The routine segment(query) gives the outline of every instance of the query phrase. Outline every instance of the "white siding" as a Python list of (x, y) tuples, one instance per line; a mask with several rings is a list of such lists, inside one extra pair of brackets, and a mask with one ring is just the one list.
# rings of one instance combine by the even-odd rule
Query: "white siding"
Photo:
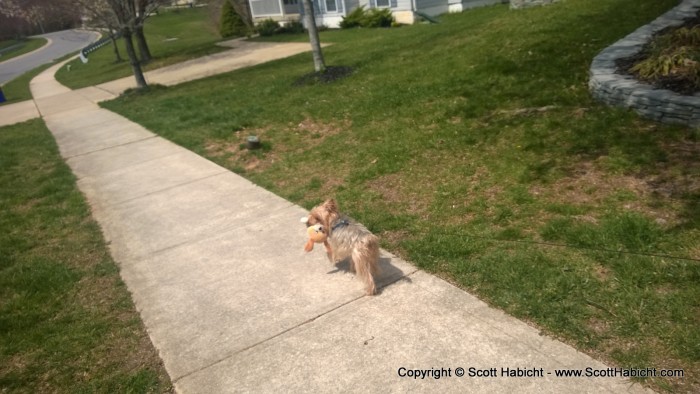
[(396, 7), (392, 7), (391, 10), (394, 11), (408, 11), (412, 10), (412, 7), (411, 0), (396, 0)]
[(417, 11), (426, 13), (427, 14), (433, 16), (448, 12), (459, 12), (471, 8), (490, 5), (500, 4), (509, 2), (509, 0), (415, 0)]
[(251, 10), (253, 17), (260, 16), (281, 15), (280, 2), (279, 0), (250, 0)]
[(350, 12), (361, 5), (359, 0), (346, 0), (345, 3), (346, 11), (346, 15)]

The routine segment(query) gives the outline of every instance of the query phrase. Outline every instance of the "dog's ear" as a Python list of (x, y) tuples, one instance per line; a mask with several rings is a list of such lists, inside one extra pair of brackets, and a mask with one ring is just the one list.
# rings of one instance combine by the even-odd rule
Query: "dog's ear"
[(338, 210), (337, 204), (335, 200), (331, 198), (331, 199), (326, 200), (323, 205), (326, 210), (331, 213), (335, 213), (339, 211)]

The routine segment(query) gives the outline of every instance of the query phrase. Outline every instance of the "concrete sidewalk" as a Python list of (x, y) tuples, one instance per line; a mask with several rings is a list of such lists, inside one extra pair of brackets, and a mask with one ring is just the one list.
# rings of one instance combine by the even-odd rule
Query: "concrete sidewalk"
[[(91, 205), (151, 337), (179, 393), (262, 392), (458, 392), (591, 393), (648, 392), (622, 378), (559, 378), (554, 375), (556, 369), (607, 369), (605, 365), (556, 340), (540, 335), (538, 330), (487, 305), (467, 293), (383, 251), (382, 255), (381, 295), (364, 297), (362, 283), (349, 273), (346, 265), (332, 266), (319, 248), (308, 254), (304, 253), (305, 230), (299, 221), (306, 211), (213, 163), (158, 136), (123, 117), (100, 108), (94, 103), (114, 93), (107, 86), (71, 91), (56, 84), (49, 69), (31, 83), (36, 104)], [(187, 79), (187, 66), (160, 73), (171, 81)], [(424, 370), (424, 378), (402, 377), (414, 369)], [(502, 377), (505, 369), (532, 377)], [(469, 377), (469, 367), (482, 372), (490, 377)], [(281, 47), (255, 49), (283, 53)], [(458, 368), (465, 368), (466, 376), (458, 377)]]
[[(275, 43), (251, 42), (238, 39), (233, 39), (218, 44), (232, 49), (143, 73), (149, 84), (158, 84), (170, 86), (227, 72), (265, 62), (282, 58), (309, 51), (309, 43)], [(137, 87), (133, 75), (105, 83), (77, 90), (78, 94), (94, 103), (115, 98), (128, 89)], [(40, 116), (33, 101), (25, 101), (17, 103), (0, 106), (0, 127), (32, 119)], [(74, 58), (53, 66), (41, 75), (32, 80), (32, 85), (42, 82), (47, 83), (39, 89), (32, 88), (33, 99), (41, 98), (54, 96), (59, 92), (71, 91), (56, 82), (53, 76), (58, 69)]]

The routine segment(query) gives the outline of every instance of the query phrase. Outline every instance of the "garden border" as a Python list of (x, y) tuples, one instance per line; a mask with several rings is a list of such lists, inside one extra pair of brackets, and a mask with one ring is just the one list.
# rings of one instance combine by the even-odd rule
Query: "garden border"
[(680, 4), (656, 19), (652, 22), (640, 28), (602, 51), (593, 59), (589, 73), (589, 88), (594, 98), (609, 105), (614, 106), (631, 108), (640, 115), (660, 122), (672, 124), (684, 124), (693, 127), (700, 127), (700, 92), (693, 95), (682, 95), (666, 89), (658, 89), (648, 84), (637, 81), (633, 76), (618, 74), (616, 60), (636, 55), (654, 34), (668, 27), (681, 25), (684, 20), (694, 17), (700, 9), (700, 0), (685, 0)]

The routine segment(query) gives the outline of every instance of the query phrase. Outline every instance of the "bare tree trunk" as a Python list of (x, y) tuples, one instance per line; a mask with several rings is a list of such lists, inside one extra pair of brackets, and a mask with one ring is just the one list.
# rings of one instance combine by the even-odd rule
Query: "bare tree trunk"
[(305, 22), (308, 32), (313, 55), (314, 67), (316, 72), (324, 72), (326, 67), (321, 49), (317, 26), (316, 25), (313, 5), (311, 4), (311, 0), (303, 0), (303, 5), (305, 13), (304, 16)]
[(148, 1), (144, 0), (137, 1), (138, 8), (138, 12), (140, 23), (136, 24), (134, 33), (136, 37), (136, 40), (139, 51), (140, 59), (143, 64), (148, 63), (152, 58), (143, 30), (143, 24), (147, 16), (145, 15)]
[(120, 54), (115, 36), (115, 31), (111, 28), (109, 28), (111, 41), (112, 41), (114, 53), (115, 55), (115, 63), (119, 63), (123, 61)]
[(139, 57), (142, 63), (145, 64), (151, 61), (152, 57), (145, 37), (143, 31), (143, 25), (137, 25), (135, 28), (134, 34), (138, 48), (139, 52)]
[(136, 55), (132, 39), (132, 34), (131, 30), (127, 28), (122, 28), (122, 35), (125, 43), (127, 54), (129, 58), (130, 62), (137, 84), (137, 88), (143, 88), (147, 87), (147, 83), (144, 76), (139, 60)]

